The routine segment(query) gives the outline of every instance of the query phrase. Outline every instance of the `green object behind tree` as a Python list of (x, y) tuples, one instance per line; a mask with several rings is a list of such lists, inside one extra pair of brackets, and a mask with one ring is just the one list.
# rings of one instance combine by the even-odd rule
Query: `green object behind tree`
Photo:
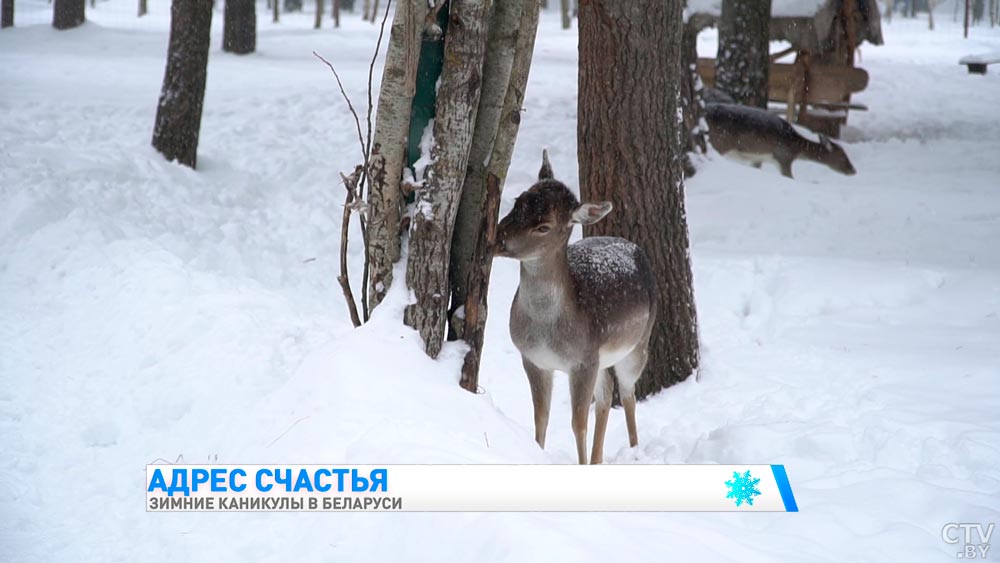
[[(437, 23), (442, 31), (440, 38), (430, 38), (424, 33), (418, 65), (416, 89), (413, 97), (408, 140), (407, 165), (416, 176), (412, 166), (421, 156), (420, 144), (423, 133), (427, 125), (436, 115), (436, 84), (442, 72), (445, 42), (444, 38), (447, 31), (449, 5), (447, 2), (437, 15)], [(411, 193), (406, 202), (412, 203), (414, 197)]]

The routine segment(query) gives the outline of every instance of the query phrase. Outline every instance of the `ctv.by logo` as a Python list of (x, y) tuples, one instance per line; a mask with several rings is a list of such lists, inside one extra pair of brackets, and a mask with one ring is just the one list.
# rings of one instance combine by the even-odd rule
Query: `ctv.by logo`
[(942, 528), (941, 535), (943, 540), (947, 543), (953, 545), (957, 544), (964, 539), (962, 550), (957, 552), (957, 559), (985, 559), (990, 547), (990, 540), (996, 524), (990, 523), (984, 527), (981, 523), (948, 523)]

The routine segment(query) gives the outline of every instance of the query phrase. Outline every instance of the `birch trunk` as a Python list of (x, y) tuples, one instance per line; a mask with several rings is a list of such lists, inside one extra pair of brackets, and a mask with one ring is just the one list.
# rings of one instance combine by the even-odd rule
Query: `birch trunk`
[(397, 6), (392, 25), (381, 86), (370, 163), (370, 187), (368, 201), (368, 254), (370, 266), (370, 309), (376, 307), (381, 301), (392, 282), (392, 269), (400, 257), (400, 222), (403, 199), (400, 189), (400, 182), (406, 157), (412, 100), (415, 91), (423, 25), (428, 9), (426, 0), (402, 0)]
[(476, 393), (487, 318), (487, 296), (495, 245), (495, 234), (502, 190), (510, 163), (521, 118), (521, 110), (532, 58), (539, 16), (539, 0), (523, 0), (518, 34), (509, 76), (509, 80), (500, 114), (492, 150), (483, 180), (485, 185), (474, 250), (470, 260), (472, 267), (469, 272), (466, 285), (464, 332), (463, 339), (470, 345), (462, 367), (461, 387)]
[(437, 93), (436, 116), (433, 133), (434, 143), (431, 153), (432, 162), (426, 183), (417, 190), (411, 229), (407, 270), (407, 283), (417, 302), (407, 307), (404, 318), (407, 324), (418, 330), (424, 342), (427, 355), (437, 358), (445, 335), (448, 300), (450, 293), (448, 273), (452, 236), (475, 126), (482, 83), (482, 72), (489, 21), (492, 10), (492, 0), (453, 0), (450, 9), (450, 23), (445, 45), (445, 59)]
[(461, 320), (451, 313), (465, 304), (467, 278), (474, 265), (471, 261), (478, 242), (478, 234), (485, 189), (486, 168), (492, 151), (499, 124), (500, 116), (510, 81), (511, 69), (518, 41), (518, 32), (524, 0), (503, 0), (497, 4), (490, 26), (490, 31), (482, 73), (482, 90), (471, 147), (451, 244), (450, 276), (451, 282), (451, 302), (449, 313), (453, 321), (451, 333), (455, 338), (462, 338)]

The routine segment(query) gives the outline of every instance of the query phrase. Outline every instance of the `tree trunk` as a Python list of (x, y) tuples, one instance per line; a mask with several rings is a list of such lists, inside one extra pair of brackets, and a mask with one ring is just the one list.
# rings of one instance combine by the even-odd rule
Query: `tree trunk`
[(716, 65), (716, 87), (730, 94), (737, 103), (765, 108), (767, 104), (769, 65), (769, 27), (771, 7), (771, 0), (722, 0), (722, 8), (718, 30), (718, 49)]
[(379, 0), (373, 0), (372, 10), (371, 15), (371, 22), (374, 24), (380, 20), (379, 4)]
[(2, 4), (0, 4), (0, 28), (14, 27), (14, 0), (2, 0)]
[(378, 104), (370, 161), (368, 209), (368, 255), (370, 267), (369, 283), (370, 306), (373, 310), (381, 301), (391, 285), (393, 265), (400, 259), (400, 221), (403, 202), (400, 183), (406, 158), (412, 101), (414, 96), (424, 20), (429, 9), (426, 0), (402, 0), (397, 5), (390, 33)]
[(561, 15), (561, 19), (562, 29), (570, 29), (571, 25), (570, 10), (570, 0), (561, 0), (560, 7)]
[(434, 132), (434, 145), (431, 151), (432, 162), (426, 183), (417, 190), (411, 229), (407, 270), (407, 284), (416, 297), (416, 303), (406, 307), (405, 322), (420, 332), (429, 356), (436, 357), (440, 351), (445, 334), (448, 300), (450, 293), (448, 272), (452, 236), (478, 111), (485, 46), (492, 8), (492, 0), (455, 0), (450, 7), (450, 23), (445, 45), (445, 60), (438, 88)]
[(287, 12), (298, 11), (302, 11), (303, 7), (302, 0), (284, 0), (284, 11)]
[(370, 16), (371, 10), (371, 0), (364, 0), (362, 10), (363, 20), (368, 21)]
[(85, 10), (86, 4), (85, 0), (55, 0), (53, 12), (53, 27), (60, 30), (70, 29), (78, 26), (84, 23), (85, 19)]
[(256, 37), (256, 27), (255, 0), (225, 0), (224, 14), (223, 43), (222, 47), (223, 51), (239, 54), (247, 54), (255, 51)]
[(196, 167), (197, 148), (207, 72), (212, 10), (212, 0), (173, 0), (171, 12), (171, 26), (165, 74), (158, 105), (152, 142), (153, 146), (169, 160), (176, 160), (192, 168)]
[(138, 0), (138, 17), (142, 17), (148, 13), (148, 0)]
[[(482, 89), (474, 132), (451, 245), (451, 261), (450, 265), (451, 301), (449, 317), (466, 302), (466, 287), (470, 271), (478, 265), (472, 264), (472, 256), (479, 242), (478, 235), (486, 187), (485, 180), (486, 170), (499, 126), (500, 116), (510, 81), (510, 74), (518, 40), (518, 32), (524, 0), (504, 0), (496, 4), (494, 15), (490, 23), (482, 74)], [(451, 338), (462, 338), (461, 315), (457, 315), (452, 323)]]
[(332, 5), (331, 15), (334, 22), (334, 27), (339, 29), (340, 25), (340, 0), (333, 0)]
[(272, 0), (271, 8), (272, 10), (272, 23), (279, 23), (279, 0)]
[(612, 235), (625, 237), (642, 247), (651, 260), (658, 284), (658, 315), (651, 335), (648, 367), (636, 386), (637, 396), (641, 398), (688, 377), (698, 366), (698, 342), (681, 163), (683, 126), (678, 118), (682, 39), (682, 3), (657, 0), (593, 0), (581, 2), (579, 17), (579, 64), (578, 151), (581, 197), (587, 201), (611, 200), (615, 209), (605, 220), (585, 229), (585, 235)]
[[(523, 0), (515, 47), (512, 56), (507, 88), (500, 112), (488, 165), (481, 181), (485, 186), (478, 189), (485, 193), (478, 215), (478, 227), (475, 233), (475, 247), (470, 259), (472, 267), (469, 271), (465, 288), (465, 311), (463, 338), (469, 346), (462, 368), (461, 387), (476, 393), (487, 318), (487, 295), (495, 244), (495, 234), (502, 190), (510, 163), (521, 118), (521, 112), (534, 46), (539, 16), (539, 0)], [(466, 179), (466, 189), (474, 188)], [(481, 103), (480, 115), (484, 111)]]
[(321, 29), (322, 23), (323, 12), (323, 8), (324, 0), (316, 0), (316, 7), (314, 23), (314, 29)]

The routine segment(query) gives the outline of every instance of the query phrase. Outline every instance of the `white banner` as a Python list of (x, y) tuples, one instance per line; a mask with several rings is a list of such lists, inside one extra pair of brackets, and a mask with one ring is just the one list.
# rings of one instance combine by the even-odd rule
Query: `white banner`
[(783, 465), (467, 465), (150, 465), (146, 467), (147, 511), (460, 511), (481, 512), (504, 511), (675, 511), (792, 512), (798, 511)]

